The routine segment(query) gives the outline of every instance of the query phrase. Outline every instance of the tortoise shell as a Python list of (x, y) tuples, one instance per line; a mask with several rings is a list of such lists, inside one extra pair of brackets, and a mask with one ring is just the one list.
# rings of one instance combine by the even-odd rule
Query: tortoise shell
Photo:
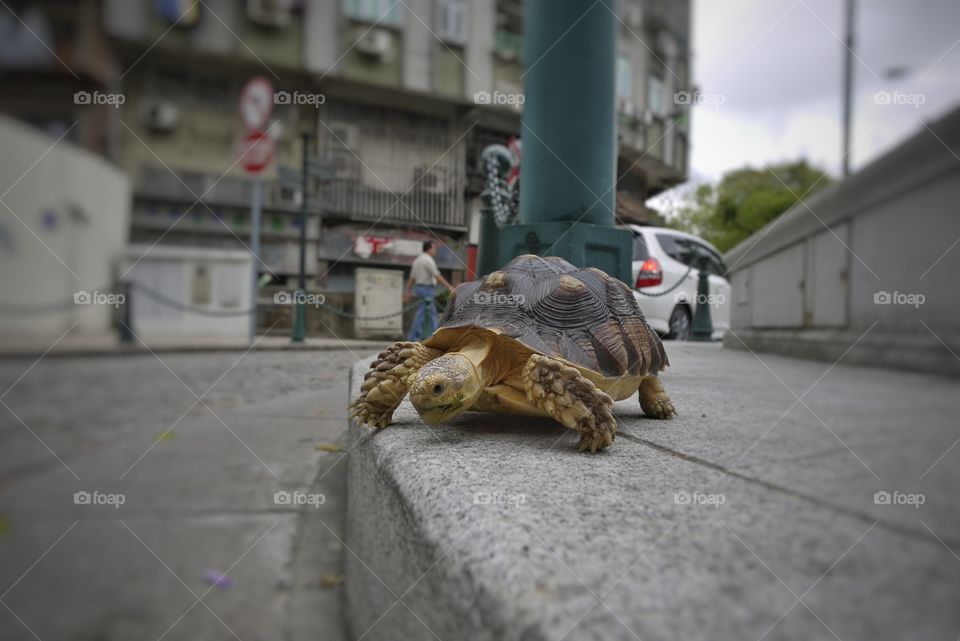
[(514, 339), (538, 353), (564, 359), (580, 367), (598, 372), (609, 378), (655, 374), (669, 364), (660, 339), (647, 323), (630, 289), (621, 281), (596, 268), (578, 268), (558, 257), (523, 255), (514, 259), (501, 270), (491, 273), (482, 280), (461, 284), (451, 295), (438, 331), (456, 328), (485, 328)]

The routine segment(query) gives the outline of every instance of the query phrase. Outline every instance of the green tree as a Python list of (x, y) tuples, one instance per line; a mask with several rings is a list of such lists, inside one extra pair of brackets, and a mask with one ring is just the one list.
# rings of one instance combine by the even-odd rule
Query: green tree
[(726, 173), (717, 185), (704, 184), (698, 187), (689, 200), (677, 208), (670, 220), (670, 226), (703, 237), (722, 251), (727, 251), (795, 205), (799, 200), (832, 183), (832, 179), (823, 171), (802, 161), (774, 165), (764, 169), (745, 168)]

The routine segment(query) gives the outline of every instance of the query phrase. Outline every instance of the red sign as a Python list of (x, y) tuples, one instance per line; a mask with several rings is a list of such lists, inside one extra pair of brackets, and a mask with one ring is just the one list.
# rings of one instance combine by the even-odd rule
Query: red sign
[(249, 79), (242, 89), (239, 100), (239, 110), (241, 119), (248, 130), (253, 132), (262, 131), (265, 127), (274, 107), (274, 91), (272, 83), (266, 78), (262, 76), (256, 76)]
[(273, 159), (274, 151), (274, 141), (267, 134), (261, 131), (254, 131), (247, 134), (242, 140), (239, 151), (241, 164), (247, 172), (258, 173), (268, 166)]

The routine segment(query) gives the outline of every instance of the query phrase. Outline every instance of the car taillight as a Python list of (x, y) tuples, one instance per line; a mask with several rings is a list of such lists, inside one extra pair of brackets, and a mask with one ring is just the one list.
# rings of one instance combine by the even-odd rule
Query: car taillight
[(641, 266), (635, 285), (636, 289), (655, 286), (661, 284), (663, 279), (663, 273), (659, 262), (654, 258), (647, 258)]

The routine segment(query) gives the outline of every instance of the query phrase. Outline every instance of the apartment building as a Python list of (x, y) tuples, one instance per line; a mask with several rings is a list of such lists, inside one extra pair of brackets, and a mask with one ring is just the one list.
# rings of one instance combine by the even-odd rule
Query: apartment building
[[(22, 38), (0, 46), (0, 74), (15, 90), (0, 97), (0, 110), (53, 132), (68, 131), (67, 137), (115, 162), (133, 181), (130, 242), (243, 248), (250, 237), (250, 177), (237, 162), (239, 143), (245, 131), (236, 107), (241, 88), (252, 76), (263, 76), (277, 89), (302, 98), (274, 106), (269, 125), (276, 159), (264, 174), (263, 269), (280, 285), (294, 278), (299, 267), (300, 196), (277, 179), (283, 168), (300, 169), (301, 133), (310, 133), (310, 153), (333, 166), (333, 180), (321, 186), (308, 223), (308, 272), (318, 288), (333, 292), (352, 292), (355, 266), (405, 267), (413, 260), (423, 239), (437, 238), (445, 245), (437, 261), (453, 282), (469, 277), (470, 245), (476, 243), (483, 176), (478, 157), (484, 146), (519, 135), (522, 100), (489, 100), (489, 96), (521, 96), (523, 87), (523, 1), (519, 0), (48, 0), (8, 3), (10, 11), (0, 10), (0, 27)], [(654, 215), (643, 203), (651, 196), (685, 179), (689, 149), (688, 102), (674, 97), (689, 90), (689, 1), (623, 0), (618, 4), (617, 85), (619, 132), (617, 215), (624, 222), (645, 222)], [(93, 97), (87, 102), (74, 98), (78, 91)], [(26, 50), (14, 42), (33, 43)]]

